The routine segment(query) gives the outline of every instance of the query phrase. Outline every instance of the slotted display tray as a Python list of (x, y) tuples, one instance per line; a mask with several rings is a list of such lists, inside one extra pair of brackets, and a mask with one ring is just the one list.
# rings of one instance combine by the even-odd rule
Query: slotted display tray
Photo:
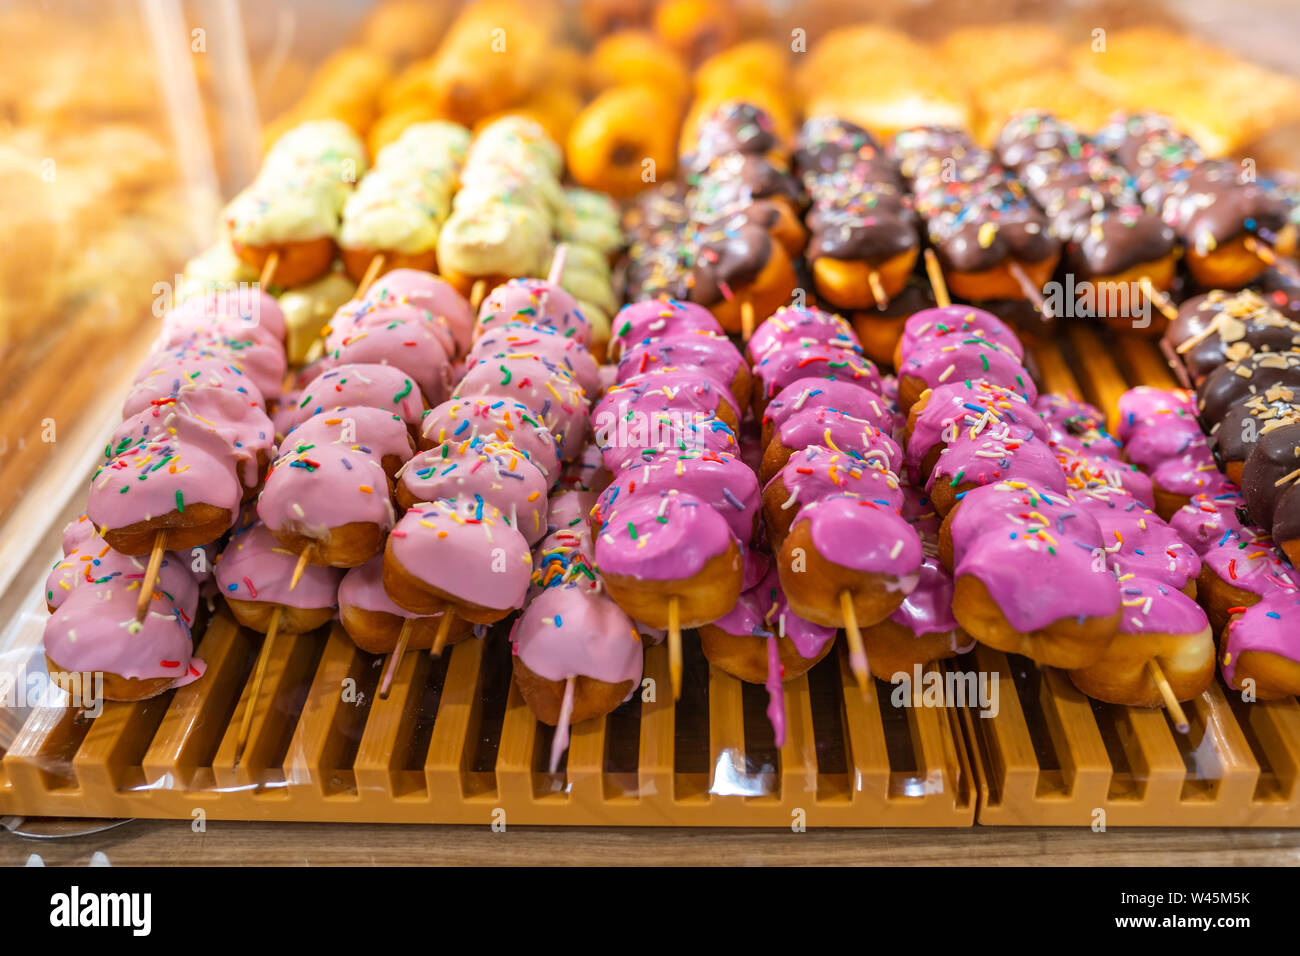
[[(1294, 700), (1248, 704), (1219, 684), (1186, 707), (1193, 731), (1177, 735), (1163, 713), (1089, 701), (1062, 673), (984, 648), (926, 670), (998, 673), (998, 714), (984, 718), (974, 707), (893, 707), (888, 683), (874, 682), (866, 700), (857, 691), (843, 647), (786, 687), (788, 740), (778, 749), (765, 716), (766, 692), (710, 668), (688, 631), (682, 700), (671, 702), (665, 648), (647, 649), (648, 687), (609, 716), (577, 725), (560, 771), (547, 772), (552, 731), (535, 720), (511, 681), (510, 650), (503, 627), (452, 647), (443, 660), (408, 652), (386, 701), (375, 698), (382, 659), (358, 650), (337, 625), (311, 634), (276, 638), (246, 749), (237, 766), (233, 752), (262, 635), (238, 627), (222, 608), (209, 620), (198, 651), (210, 667), (203, 680), (143, 703), (109, 703), (95, 720), (68, 708), (40, 706), (16, 715), (22, 722), (0, 764), (0, 812), (30, 815), (226, 819), (354, 822), (664, 826), (920, 826), (1019, 825), (1300, 826), (1300, 705)], [(1154, 343), (1075, 324), (1029, 347), (1043, 389), (1075, 393), (1113, 413), (1118, 395), (1131, 384), (1174, 384)], [(40, 622), (34, 615), (23, 652), (8, 655), (40, 669)]]

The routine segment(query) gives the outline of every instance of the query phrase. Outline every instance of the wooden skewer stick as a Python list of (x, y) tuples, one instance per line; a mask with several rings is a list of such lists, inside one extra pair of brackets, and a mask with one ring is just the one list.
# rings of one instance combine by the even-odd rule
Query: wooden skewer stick
[(265, 261), (259, 277), (259, 287), (264, 291), (269, 289), (274, 279), (275, 274), (278, 268), (280, 256), (278, 250), (273, 250), (268, 255)]
[(560, 285), (564, 272), (567, 259), (567, 243), (559, 243), (555, 249), (547, 279), (549, 285)]
[(483, 278), (475, 279), (471, 289), (469, 300), (472, 310), (476, 315), (487, 293), (487, 280)]
[(931, 285), (936, 304), (941, 307), (951, 306), (951, 300), (937, 256), (933, 249), (927, 248), (924, 252), (924, 256), (927, 275)]
[(781, 664), (777, 633), (773, 632), (766, 639), (767, 646), (768, 670), (765, 688), (768, 692), (769, 698), (766, 714), (773, 728), (774, 734), (774, 741), (778, 747), (784, 747), (786, 739), (785, 700), (783, 680), (783, 669)]
[(1026, 298), (1032, 303), (1045, 321), (1051, 320), (1054, 316), (1043, 297), (1041, 289), (1037, 288), (1018, 262), (1011, 261), (1008, 265), (1008, 271), (1016, 280)]
[(551, 286), (559, 286), (567, 258), (567, 243), (560, 243), (555, 249), (545, 285), (538, 299), (535, 318), (540, 321), (544, 316)]
[(863, 696), (867, 695), (870, 672), (862, 636), (857, 623), (856, 614), (850, 591), (846, 589), (840, 592), (840, 602), (845, 631), (849, 646), (849, 658), (850, 666)]
[(879, 273), (874, 269), (868, 269), (868, 283), (875, 301), (875, 305), (877, 309), (882, 311), (888, 307), (889, 303), (889, 298), (885, 290)]
[(1186, 734), (1190, 732), (1190, 724), (1166, 677), (1157, 660), (1153, 657), (1149, 659), (1148, 664), (1152, 677), (1163, 698), (1165, 707), (1173, 720), (1175, 728), (1179, 733)]
[(384, 253), (376, 253), (370, 261), (354, 294), (354, 299), (361, 298), (382, 272), (386, 261)]
[(1243, 243), (1244, 247), (1266, 265), (1277, 270), (1293, 280), (1300, 278), (1300, 271), (1293, 262), (1278, 257), (1275, 250), (1265, 241), (1254, 236), (1247, 236)]
[(168, 533), (165, 528), (156, 532), (152, 551), (141, 584), (141, 588), (136, 611), (136, 623), (143, 624), (149, 610), (165, 550)]
[(668, 607), (668, 617), (667, 638), (669, 654), (670, 679), (674, 701), (679, 699), (681, 692), (683, 663), (682, 662), (682, 646), (680, 628), (680, 615), (679, 598), (674, 596), (669, 598)]
[(407, 647), (414, 624), (414, 619), (408, 618), (403, 622), (395, 648), (390, 654), (386, 663), (378, 690), (378, 697), (385, 700), (389, 697), (392, 682)]
[(271, 649), (279, 627), (283, 606), (278, 604), (273, 610), (255, 668), (246, 706), (240, 725), (236, 741), (234, 761), (234, 766), (238, 765), (248, 741), (254, 712), (271, 653)]
[(1277, 265), (1277, 257), (1274, 250), (1267, 244), (1260, 241), (1255, 236), (1249, 236), (1244, 239), (1243, 245), (1246, 249), (1267, 265), (1272, 267)]
[(549, 772), (553, 774), (557, 772), (560, 760), (569, 744), (569, 728), (574, 705), (574, 700), (576, 677), (570, 676), (566, 680), (560, 711), (552, 741), (550, 755)]
[(453, 609), (449, 606), (443, 611), (431, 650), (431, 654), (435, 657), (440, 657), (445, 647), (450, 628), (455, 616)]
[(299, 582), (309, 561), (309, 555), (310, 547), (306, 547), (300, 554), (291, 577), (289, 588), (290, 592), (294, 590)]
[(1171, 321), (1177, 318), (1178, 312), (1166, 294), (1156, 288), (1149, 276), (1140, 276), (1139, 283), (1142, 291), (1149, 301), (1154, 304), (1164, 317)]
[(747, 342), (752, 335), (755, 327), (755, 317), (753, 304), (751, 300), (747, 298), (742, 300), (740, 304), (741, 324), (741, 330), (742, 340)]

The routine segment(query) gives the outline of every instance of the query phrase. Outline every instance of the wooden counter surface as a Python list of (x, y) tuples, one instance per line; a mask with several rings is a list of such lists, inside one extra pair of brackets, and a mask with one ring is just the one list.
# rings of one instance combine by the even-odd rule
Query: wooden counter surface
[(98, 834), (54, 840), (27, 839), (0, 831), (0, 866), (23, 865), (34, 852), (48, 865), (87, 866), (96, 852), (102, 852), (112, 866), (153, 865), (164, 863), (217, 866), (254, 865), (611, 865), (712, 864), (743, 865), (1065, 865), (1088, 866), (1139, 865), (1300, 865), (1300, 830), (1113, 829), (1106, 833), (1061, 829), (975, 828), (968, 830), (822, 830), (799, 834), (776, 830), (549, 828), (517, 827), (498, 834), (483, 828), (460, 827), (208, 822), (206, 833), (193, 833), (188, 822), (136, 820)]

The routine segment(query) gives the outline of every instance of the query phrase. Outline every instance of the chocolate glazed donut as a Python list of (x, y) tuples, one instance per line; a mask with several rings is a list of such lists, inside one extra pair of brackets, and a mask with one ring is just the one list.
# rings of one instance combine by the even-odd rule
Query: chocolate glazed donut
[(1300, 322), (1293, 321), (1271, 307), (1259, 294), (1249, 290), (1233, 293), (1217, 290), (1185, 301), (1179, 309), (1179, 316), (1170, 323), (1162, 339), (1169, 350), (1180, 357), (1193, 384), (1198, 386), (1217, 368), (1229, 361), (1239, 361), (1259, 352), (1280, 352), (1300, 350)]
[(925, 221), (929, 239), (938, 256), (953, 295), (973, 302), (997, 299), (1024, 300), (1028, 297), (1013, 267), (1018, 266), (1033, 286), (1041, 288), (1053, 274), (1060, 255), (1060, 243), (1051, 233), (1046, 217), (1027, 197), (1024, 186), (1001, 166), (988, 151), (981, 149), (963, 131), (934, 127), (921, 127), (899, 132), (892, 148), (903, 176), (910, 181), (917, 211)]
[(1251, 517), (1268, 531), (1293, 565), (1300, 563), (1300, 415), (1261, 434), (1242, 469), (1242, 488), (1247, 510)]
[(1097, 144), (1111, 153), (1135, 180), (1143, 203), (1173, 229), (1186, 251), (1186, 259), (1196, 281), (1205, 288), (1234, 289), (1248, 284), (1267, 269), (1267, 261), (1258, 254), (1256, 242), (1265, 241), (1278, 256), (1289, 256), (1296, 246), (1296, 229), (1289, 224), (1287, 203), (1257, 182), (1243, 180), (1238, 165), (1228, 160), (1207, 160), (1196, 142), (1175, 128), (1167, 118), (1149, 112), (1119, 116), (1097, 133)]
[[(1052, 233), (1065, 244), (1067, 271), (1100, 286), (1097, 297), (1098, 316), (1121, 328), (1133, 327), (1130, 290), (1142, 281), (1164, 292), (1175, 278), (1174, 230), (1153, 212), (1144, 208), (1127, 172), (1095, 144), (1050, 114), (1030, 111), (1012, 118), (1002, 130), (995, 147), (1003, 163), (1016, 171), (1031, 195), (1050, 219)], [(1112, 302), (1130, 303), (1129, 314), (1106, 314), (1103, 310)], [(1145, 326), (1154, 335), (1163, 328), (1163, 321)]]
[(902, 290), (916, 261), (919, 245), (916, 217), (895, 164), (867, 131), (835, 116), (810, 119), (801, 130), (795, 156), (796, 169), (813, 203), (805, 219), (811, 234), (807, 254), (819, 296), (841, 309), (884, 307)]

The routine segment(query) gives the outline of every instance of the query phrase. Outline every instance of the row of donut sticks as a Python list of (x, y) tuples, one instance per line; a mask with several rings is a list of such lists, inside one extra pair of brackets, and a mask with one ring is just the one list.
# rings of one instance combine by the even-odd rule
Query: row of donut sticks
[[(840, 596), (851, 669), (863, 695), (867, 692), (870, 675), (863, 639), (856, 620), (851, 594), (846, 589)], [(671, 683), (675, 700), (680, 697), (682, 677), (682, 651), (678, 600), (669, 600), (667, 637)], [(143, 583), (137, 618), (143, 620), (166, 546), (166, 530), (158, 532)], [(1150, 671), (1176, 727), (1186, 733), (1189, 723), (1156, 660), (1149, 661)], [(413, 622), (409, 620), (402, 627), (396, 647), (386, 662), (379, 688), (380, 697), (386, 697), (411, 637)], [(279, 607), (272, 614), (253, 677), (252, 700), (256, 700), (281, 618)], [(941, 269), (933, 250), (926, 248), (924, 257), (926, 270), (937, 303), (941, 306), (952, 304)], [(1014, 262), (1011, 270), (1025, 294), (1047, 319), (1051, 315), (1041, 293)], [(1141, 278), (1143, 292), (1168, 318), (1176, 314), (1167, 297), (1153, 286), (1148, 277)], [(441, 655), (455, 613), (449, 608), (442, 615), (431, 652), (435, 656)], [(357, 290), (357, 297), (363, 295), (383, 269), (385, 258), (381, 252), (373, 257)], [(747, 340), (755, 327), (753, 303), (747, 298), (741, 302), (742, 335)], [(273, 283), (280, 256), (272, 250), (258, 279), (263, 288)], [(251, 727), (252, 707), (245, 714), (237, 739), (236, 761), (244, 749)], [(1270, 265), (1278, 261), (1266, 244), (1251, 242), (1252, 251)], [(486, 294), (486, 281), (476, 281), (470, 295), (475, 310)], [(556, 282), (563, 269), (564, 247), (559, 247), (549, 278)], [(302, 552), (291, 583), (292, 590), (309, 561), (309, 551)], [(881, 293), (879, 276), (872, 271), (872, 287), (882, 308), (888, 300)], [(566, 682), (565, 699), (572, 699), (572, 679)]]

